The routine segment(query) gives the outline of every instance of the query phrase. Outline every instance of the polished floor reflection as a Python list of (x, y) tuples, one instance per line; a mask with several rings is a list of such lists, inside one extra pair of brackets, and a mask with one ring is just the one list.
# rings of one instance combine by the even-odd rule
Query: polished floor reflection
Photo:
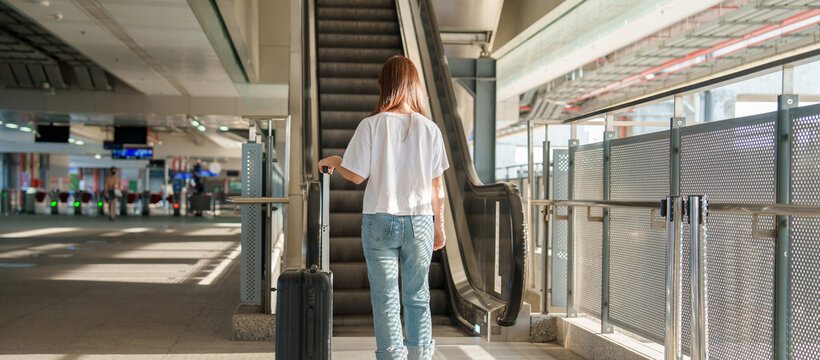
[[(161, 218), (126, 217), (111, 223), (102, 218), (63, 216), (0, 216), (0, 359), (273, 359), (274, 342), (238, 342), (230, 340), (230, 318), (238, 302), (239, 266), (239, 225), (237, 219)], [(435, 359), (579, 359), (555, 344), (502, 343), (486, 343), (477, 338), (465, 336), (452, 328), (433, 329), (438, 345)], [(371, 329), (348, 329), (347, 336), (334, 338), (334, 359), (374, 359), (375, 338), (369, 336)]]

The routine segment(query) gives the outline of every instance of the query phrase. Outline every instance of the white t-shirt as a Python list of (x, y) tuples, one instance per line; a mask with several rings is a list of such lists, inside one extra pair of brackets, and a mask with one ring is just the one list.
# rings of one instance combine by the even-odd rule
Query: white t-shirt
[(363, 214), (386, 213), (396, 215), (433, 215), (431, 202), (432, 180), (441, 175), (449, 166), (440, 129), (432, 121), (417, 113), (411, 115), (387, 112), (383, 112), (364, 119), (359, 124), (344, 154), (341, 166), (369, 180), (366, 187), (363, 203)]

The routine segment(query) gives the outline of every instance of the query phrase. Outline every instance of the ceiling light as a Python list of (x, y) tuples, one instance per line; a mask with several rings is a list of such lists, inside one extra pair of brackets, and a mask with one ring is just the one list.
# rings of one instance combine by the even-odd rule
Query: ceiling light
[(74, 143), (77, 145), (84, 145), (84, 141), (80, 140), (76, 140)]
[(196, 128), (200, 131), (203, 132), (206, 130), (206, 127), (202, 125), (200, 125)]
[(645, 77), (647, 80), (650, 80), (654, 78), (655, 76), (654, 74), (650, 73), (648, 74), (646, 74)]
[(0, 121), (0, 125), (3, 125), (5, 123), (2, 121)]
[(20, 130), (26, 132), (31, 132), (32, 130), (31, 128), (27, 127), (21, 127)]
[(201, 124), (199, 122), (195, 120), (191, 120), (191, 125), (195, 127), (197, 127)]
[(71, 138), (69, 138), (68, 141), (70, 143), (75, 143), (75, 139)]
[(101, 154), (96, 154), (95, 153), (94, 158), (99, 160), (100, 159), (102, 158)]
[(16, 129), (19, 128), (19, 125), (12, 123), (9, 123), (5, 124), (5, 126), (12, 129)]
[(229, 131), (229, 128), (226, 126), (221, 126), (220, 125), (219, 130), (224, 132)]

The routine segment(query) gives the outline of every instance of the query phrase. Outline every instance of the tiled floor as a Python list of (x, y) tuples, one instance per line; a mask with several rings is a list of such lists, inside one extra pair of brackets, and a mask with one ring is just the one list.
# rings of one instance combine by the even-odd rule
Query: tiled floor
[[(0, 359), (273, 359), (273, 342), (236, 342), (230, 340), (230, 319), (238, 300), (239, 269), (237, 260), (226, 260), (237, 248), (240, 239), (237, 219), (157, 218), (128, 217), (112, 223), (100, 218), (64, 216), (0, 216)], [(573, 354), (553, 344), (503, 343), (486, 343), (477, 338), (461, 336), (456, 329), (436, 329), (437, 359), (578, 359)], [(374, 359), (375, 340), (371, 337), (346, 336), (334, 338), (334, 359)], [(213, 271), (224, 261), (231, 263), (221, 273)]]

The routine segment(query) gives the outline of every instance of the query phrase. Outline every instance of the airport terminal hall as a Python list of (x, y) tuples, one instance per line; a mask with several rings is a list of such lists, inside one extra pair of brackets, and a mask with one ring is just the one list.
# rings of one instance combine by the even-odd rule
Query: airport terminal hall
[(820, 360), (820, 0), (0, 0), (0, 360), (790, 360)]

